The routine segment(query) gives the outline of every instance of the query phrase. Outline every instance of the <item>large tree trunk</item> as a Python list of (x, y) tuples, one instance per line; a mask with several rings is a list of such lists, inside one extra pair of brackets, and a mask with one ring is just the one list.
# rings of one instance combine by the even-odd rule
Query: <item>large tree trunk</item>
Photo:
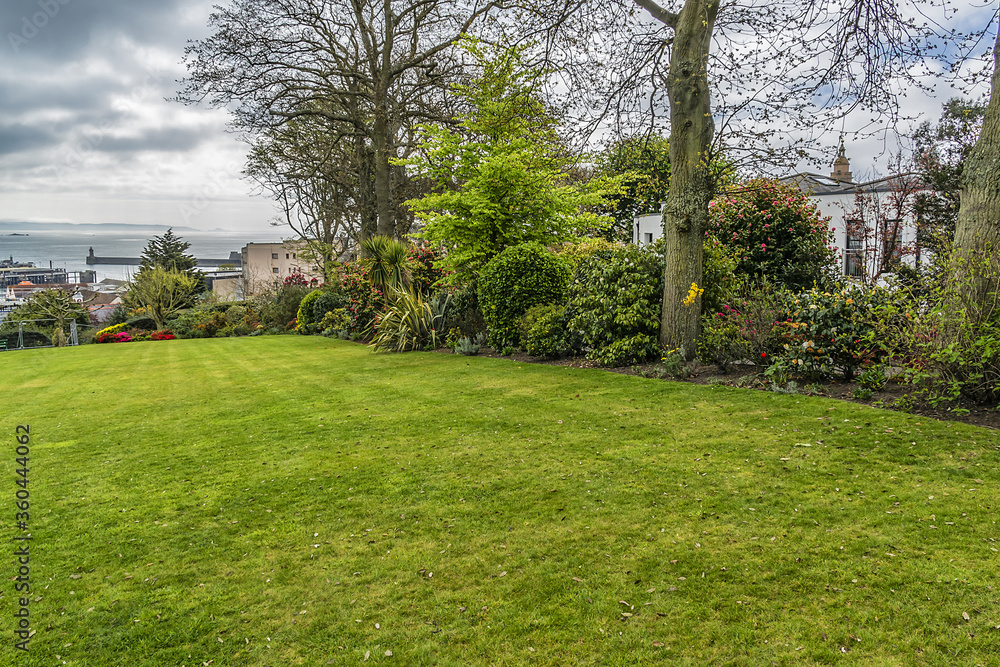
[(683, 348), (686, 358), (694, 358), (700, 326), (702, 267), (703, 238), (708, 216), (708, 206), (714, 194), (714, 183), (711, 175), (709, 154), (714, 132), (707, 76), (707, 64), (712, 32), (720, 0), (687, 0), (674, 25), (675, 31), (667, 84), (670, 102), (671, 131), (670, 138), (671, 177), (667, 201), (663, 213), (666, 264), (660, 335), (661, 346), (669, 350)]
[(392, 167), (389, 161), (390, 155), (390, 142), (388, 116), (387, 108), (384, 104), (376, 107), (374, 113), (373, 132), (372, 141), (375, 154), (374, 175), (375, 195), (378, 219), (377, 226), (377, 233), (384, 236), (395, 237), (395, 211), (392, 198)]
[(959, 210), (956, 225), (954, 245), (960, 259), (955, 272), (959, 287), (975, 302), (981, 302), (988, 293), (998, 290), (996, 271), (991, 271), (984, 275), (982, 271), (985, 261), (996, 265), (1000, 255), (1000, 31), (998, 33), (994, 54), (995, 68), (992, 80), (992, 91), (979, 138), (966, 159), (963, 170)]
[(361, 245), (364, 241), (377, 233), (377, 220), (376, 199), (373, 185), (374, 181), (373, 168), (373, 155), (363, 136), (359, 133), (355, 140), (355, 151), (358, 164), (358, 211), (360, 219), (358, 229), (357, 247), (359, 255), (363, 254)]

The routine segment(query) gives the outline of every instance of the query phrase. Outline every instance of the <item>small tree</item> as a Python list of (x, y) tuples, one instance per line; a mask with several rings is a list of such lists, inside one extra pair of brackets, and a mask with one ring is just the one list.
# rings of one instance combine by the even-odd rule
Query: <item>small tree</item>
[(191, 304), (196, 296), (201, 282), (187, 273), (179, 271), (170, 271), (159, 266), (141, 270), (128, 285), (127, 299), (135, 308), (143, 307), (159, 329), (164, 328), (166, 320)]
[(410, 253), (410, 246), (402, 241), (386, 236), (377, 235), (366, 239), (361, 244), (367, 258), (361, 261), (368, 269), (368, 276), (373, 286), (381, 291), (388, 301), (390, 293), (401, 291), (410, 285), (410, 273), (409, 269)]
[(888, 191), (881, 193), (871, 189), (858, 188), (853, 207), (847, 211), (845, 218), (848, 236), (860, 241), (860, 248), (850, 249), (853, 268), (852, 274), (868, 285), (875, 285), (883, 275), (896, 271), (905, 257), (914, 257), (918, 251), (918, 241), (904, 241), (903, 234), (907, 221), (912, 220), (915, 197), (925, 189), (921, 180), (914, 174), (901, 174), (888, 180)]
[[(155, 237), (148, 242), (141, 255), (139, 274), (151, 269), (158, 267), (170, 272), (181, 272), (196, 280), (196, 288), (191, 297), (205, 292), (207, 288), (204, 281), (204, 274), (197, 269), (198, 259), (186, 252), (190, 247), (190, 243), (184, 241), (173, 233), (170, 227), (165, 234)], [(193, 305), (193, 298), (187, 305)]]
[(31, 293), (26, 302), (11, 313), (8, 317), (9, 321), (14, 322), (26, 320), (41, 321), (52, 321), (53, 325), (46, 323), (41, 325), (46, 331), (52, 325), (52, 342), (58, 346), (66, 341), (66, 329), (70, 321), (74, 320), (79, 324), (90, 325), (90, 317), (86, 308), (78, 303), (74, 302), (69, 292), (59, 289), (47, 289)]
[(796, 188), (771, 180), (760, 179), (751, 181), (712, 201), (709, 211), (708, 234), (714, 235), (722, 245), (738, 252), (737, 272), (754, 280), (767, 278), (793, 288), (806, 288), (827, 280), (834, 266), (835, 256), (827, 220), (821, 217), (815, 204)]
[(459, 278), (469, 278), (506, 248), (533, 241), (547, 245), (570, 238), (584, 230), (603, 226), (608, 219), (588, 211), (597, 206), (607, 205), (606, 196), (616, 188), (616, 182), (600, 178), (583, 185), (572, 184), (568, 171), (574, 161), (557, 134), (558, 122), (538, 96), (546, 71), (528, 68), (521, 61), (522, 48), (491, 51), (472, 40), (465, 40), (464, 47), (475, 61), (480, 73), (467, 85), (456, 85), (451, 92), (469, 110), (459, 116), (458, 129), (442, 126), (422, 126), (423, 138), (420, 156), (400, 162), (436, 183), (437, 192), (407, 202), (424, 227), (422, 237), (448, 247), (447, 265), (459, 272)]

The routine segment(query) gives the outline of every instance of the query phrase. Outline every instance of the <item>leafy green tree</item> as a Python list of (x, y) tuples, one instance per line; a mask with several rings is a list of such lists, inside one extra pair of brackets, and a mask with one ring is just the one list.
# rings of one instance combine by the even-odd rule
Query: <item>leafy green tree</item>
[(462, 45), (472, 57), (479, 72), (467, 84), (454, 86), (451, 92), (468, 111), (459, 116), (457, 127), (423, 125), (423, 140), (419, 156), (401, 162), (436, 184), (436, 192), (407, 202), (423, 226), (422, 237), (448, 247), (447, 264), (458, 272), (457, 278), (469, 278), (507, 247), (533, 242), (545, 245), (571, 238), (585, 230), (603, 226), (608, 220), (590, 209), (608, 205), (607, 196), (617, 188), (615, 179), (596, 179), (586, 184), (574, 184), (568, 172), (574, 161), (557, 133), (559, 123), (540, 98), (540, 89), (547, 72), (525, 66), (521, 59), (524, 48), (491, 49), (467, 38)]
[(636, 216), (655, 211), (660, 211), (661, 203), (665, 201), (669, 188), (670, 170), (669, 140), (657, 133), (644, 136), (635, 136), (619, 140), (611, 144), (596, 157), (595, 175), (599, 177), (621, 176), (621, 190), (607, 197), (610, 205), (605, 211), (614, 220), (606, 229), (604, 235), (608, 240), (630, 242), (632, 238), (632, 226)]
[(189, 276), (196, 281), (196, 288), (192, 294), (189, 302), (181, 307), (188, 307), (193, 305), (195, 296), (204, 293), (207, 289), (203, 273), (196, 268), (198, 261), (194, 256), (187, 253), (190, 243), (184, 241), (173, 233), (170, 227), (165, 234), (155, 237), (148, 242), (141, 255), (140, 268), (137, 278), (144, 272), (158, 267), (170, 272), (181, 272)]
[(953, 238), (960, 203), (959, 194), (965, 161), (980, 133), (986, 108), (985, 104), (954, 98), (944, 103), (941, 116), (936, 124), (925, 122), (914, 133), (914, 160), (923, 181), (931, 190), (915, 195), (913, 206), (917, 219), (917, 241), (920, 246), (931, 249), (937, 255), (942, 254)]
[(192, 303), (197, 295), (201, 281), (187, 273), (175, 270), (168, 270), (160, 266), (152, 266), (139, 272), (128, 285), (127, 301), (135, 308), (144, 308), (146, 312), (154, 321), (157, 327), (161, 329), (165, 327), (166, 320)]
[(141, 255), (141, 269), (156, 267), (160, 267), (168, 271), (178, 271), (189, 273), (197, 267), (197, 259), (192, 255), (186, 253), (191, 244), (174, 235), (171, 228), (161, 236), (157, 236), (148, 241)]

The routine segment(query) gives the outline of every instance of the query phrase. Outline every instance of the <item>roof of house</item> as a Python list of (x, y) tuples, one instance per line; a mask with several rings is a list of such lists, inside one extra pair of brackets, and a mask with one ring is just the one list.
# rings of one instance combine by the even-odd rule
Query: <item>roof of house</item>
[(901, 179), (905, 179), (908, 189), (923, 189), (927, 187), (920, 183), (919, 175), (912, 173), (897, 174), (859, 183), (847, 181), (839, 181), (831, 177), (809, 172), (802, 172), (777, 179), (781, 182), (794, 185), (807, 194), (814, 196), (853, 194), (859, 191), (872, 192), (887, 192), (893, 190)]

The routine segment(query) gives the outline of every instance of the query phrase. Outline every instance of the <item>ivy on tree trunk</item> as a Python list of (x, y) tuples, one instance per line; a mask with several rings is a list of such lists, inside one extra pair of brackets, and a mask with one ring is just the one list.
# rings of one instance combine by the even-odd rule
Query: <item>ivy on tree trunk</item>
[(966, 259), (956, 265), (957, 282), (974, 302), (979, 302), (998, 289), (996, 271), (991, 271), (985, 276), (979, 271), (987, 261), (994, 263), (1000, 256), (1000, 32), (998, 32), (994, 55), (994, 72), (992, 78), (992, 89), (979, 138), (967, 157), (963, 169), (960, 205), (955, 234), (955, 250)]

